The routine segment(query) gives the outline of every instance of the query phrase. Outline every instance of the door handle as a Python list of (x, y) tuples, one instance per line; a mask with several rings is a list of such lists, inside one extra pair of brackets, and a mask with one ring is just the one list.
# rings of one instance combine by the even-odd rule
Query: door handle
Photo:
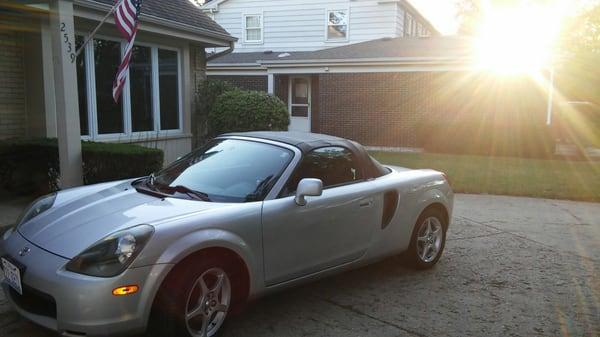
[(373, 199), (371, 198), (362, 200), (361, 201), (359, 205), (361, 207), (371, 207), (373, 203)]

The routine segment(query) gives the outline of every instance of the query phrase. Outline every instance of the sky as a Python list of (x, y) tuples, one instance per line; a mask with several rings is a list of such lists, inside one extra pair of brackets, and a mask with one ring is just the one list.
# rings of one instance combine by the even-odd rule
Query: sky
[[(457, 3), (460, 0), (409, 0), (409, 2), (419, 10), (442, 34), (447, 35), (453, 34), (457, 31), (458, 25), (456, 18)], [(565, 1), (571, 4), (574, 10), (580, 8), (588, 6), (596, 3), (600, 3), (600, 0), (542, 0), (548, 2), (561, 1)], [(532, 1), (530, 0), (524, 0), (523, 2), (528, 1)]]
[(454, 34), (458, 27), (458, 23), (456, 20), (456, 6), (457, 0), (409, 0), (409, 2), (419, 10), (442, 34)]

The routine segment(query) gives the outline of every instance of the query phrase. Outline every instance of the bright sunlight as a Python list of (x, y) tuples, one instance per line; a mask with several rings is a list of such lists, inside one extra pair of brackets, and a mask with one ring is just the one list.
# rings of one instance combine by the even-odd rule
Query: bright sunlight
[(562, 6), (536, 6), (528, 5), (515, 8), (488, 8), (476, 42), (477, 62), (480, 67), (501, 74), (521, 74), (534, 73), (549, 66), (552, 61), (553, 49), (558, 36), (563, 16)]

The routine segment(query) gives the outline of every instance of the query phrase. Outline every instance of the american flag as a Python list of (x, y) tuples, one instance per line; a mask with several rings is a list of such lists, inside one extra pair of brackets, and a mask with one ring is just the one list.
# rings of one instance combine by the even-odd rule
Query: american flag
[(117, 102), (124, 86), (128, 72), (134, 42), (139, 24), (138, 17), (140, 13), (142, 0), (117, 0), (119, 2), (114, 11), (115, 21), (116, 26), (127, 41), (124, 57), (120, 65), (115, 79), (113, 83), (113, 99)]

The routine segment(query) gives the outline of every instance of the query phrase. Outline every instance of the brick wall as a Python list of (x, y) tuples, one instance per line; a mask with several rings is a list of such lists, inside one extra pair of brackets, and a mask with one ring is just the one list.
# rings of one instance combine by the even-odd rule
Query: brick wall
[(432, 73), (361, 73), (359, 74), (324, 74), (319, 76), (319, 112), (317, 118), (319, 122), (319, 132), (335, 135), (355, 140), (365, 145), (398, 147), (405, 146), (416, 146), (416, 136), (415, 127), (424, 113), (433, 109), (434, 101), (427, 89), (431, 82)]
[(544, 123), (546, 107), (546, 96), (542, 89), (527, 77), (520, 78), (500, 79), (483, 73), (455, 72), (407, 72), (395, 73), (320, 74), (318, 82), (318, 95), (313, 94), (313, 131), (335, 135), (355, 140), (365, 145), (392, 147), (418, 147), (421, 141), (417, 139), (419, 127), (426, 126), (432, 122), (465, 127), (461, 129), (456, 128), (456, 137), (469, 137), (469, 133), (477, 132), (477, 124), (483, 121), (491, 121), (495, 126), (510, 129), (518, 125), (529, 123), (535, 125)]
[(15, 137), (21, 137), (26, 135), (26, 110), (25, 87), (24, 52), (24, 38), (22, 33), (9, 31), (0, 31), (0, 139)]
[(211, 79), (226, 81), (239, 88), (247, 90), (264, 91), (266, 92), (268, 89), (267, 76), (236, 76), (216, 75), (212, 75), (208, 77)]

